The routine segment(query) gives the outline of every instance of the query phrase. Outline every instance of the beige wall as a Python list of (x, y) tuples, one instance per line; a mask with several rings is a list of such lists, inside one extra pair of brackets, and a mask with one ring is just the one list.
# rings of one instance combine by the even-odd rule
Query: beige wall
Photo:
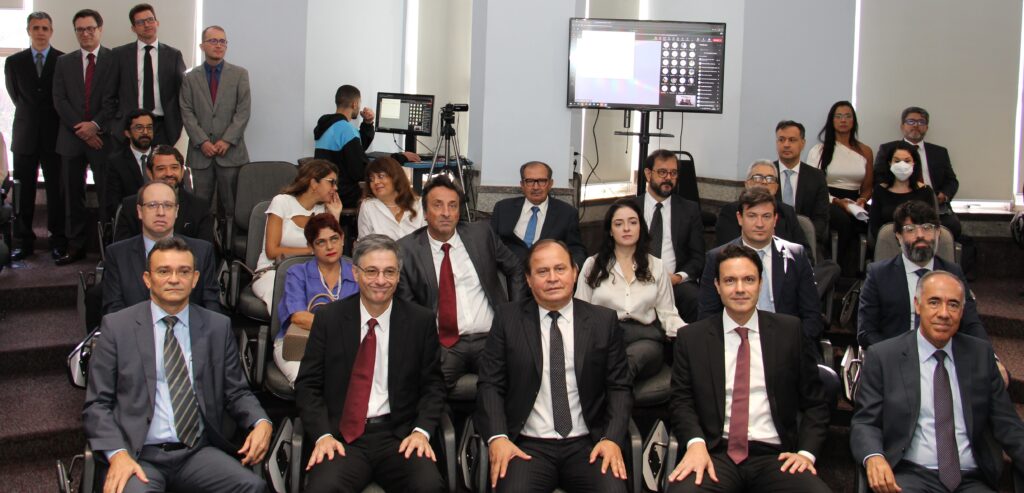
[[(434, 125), (437, 126), (438, 110), (447, 103), (462, 104), (469, 102), (470, 82), (470, 58), (472, 34), (471, 28), (472, 10), (471, 0), (421, 0), (419, 6), (417, 70), (416, 93), (435, 95)], [(462, 155), (468, 155), (469, 113), (457, 113), (457, 137)], [(434, 128), (432, 136), (418, 138), (432, 149), (438, 144), (439, 128)], [(427, 154), (428, 150), (421, 145), (418, 152)]]

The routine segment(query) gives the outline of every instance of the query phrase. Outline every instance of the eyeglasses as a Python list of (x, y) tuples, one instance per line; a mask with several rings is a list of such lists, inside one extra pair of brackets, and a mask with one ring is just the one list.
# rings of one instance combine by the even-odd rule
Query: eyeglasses
[(146, 18), (134, 20), (133, 23), (136, 26), (140, 27), (157, 22), (157, 19), (152, 16)]
[(341, 241), (341, 237), (338, 235), (333, 235), (326, 239), (318, 239), (314, 240), (313, 245), (318, 248), (322, 248), (328, 244), (335, 245)]
[(159, 209), (169, 210), (173, 210), (177, 208), (178, 204), (170, 202), (154, 202), (148, 202), (141, 204), (144, 208), (150, 211), (155, 211)]
[(169, 268), (160, 267), (151, 273), (161, 279), (166, 279), (175, 274), (180, 278), (188, 278), (192, 276), (194, 272), (194, 269), (189, 267), (183, 267), (176, 270)]
[(547, 185), (550, 180), (546, 178), (541, 179), (523, 179), (522, 184), (527, 187), (543, 187)]
[(778, 183), (778, 177), (771, 175), (762, 175), (756, 174), (749, 177), (748, 181), (761, 184), (771, 184)]
[(211, 38), (203, 41), (205, 43), (212, 45), (226, 46), (229, 42), (225, 39), (221, 38)]
[(359, 266), (354, 266), (358, 269), (366, 276), (371, 279), (377, 279), (382, 273), (384, 278), (385, 279), (391, 281), (397, 278), (399, 273), (398, 269), (392, 268), (388, 268), (383, 270), (373, 267), (365, 269)]
[(99, 26), (89, 26), (87, 27), (78, 27), (74, 29), (76, 33), (77, 34), (81, 35), (86, 33), (90, 34), (94, 34), (97, 30)]
[(851, 113), (836, 113), (833, 118), (836, 120), (853, 120), (854, 118), (853, 114)]
[(658, 177), (663, 178), (670, 177), (675, 178), (679, 175), (677, 170), (658, 169), (653, 171)]
[(923, 119), (907, 119), (902, 123), (909, 126), (928, 126), (928, 121)]
[(904, 233), (911, 234), (915, 233), (919, 231), (926, 233), (933, 233), (937, 228), (937, 226), (933, 224), (904, 224), (901, 228)]
[(337, 183), (339, 181), (335, 178), (326, 178), (320, 181), (326, 181), (332, 185), (332, 187), (337, 188)]
[(153, 125), (140, 125), (139, 124), (131, 126), (131, 130), (135, 132), (140, 132), (144, 131), (151, 132), (155, 129)]

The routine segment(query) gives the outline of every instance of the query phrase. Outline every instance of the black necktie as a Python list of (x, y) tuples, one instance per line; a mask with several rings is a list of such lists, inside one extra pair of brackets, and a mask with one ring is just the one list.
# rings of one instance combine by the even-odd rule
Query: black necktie
[(40, 53), (36, 53), (35, 58), (35, 65), (38, 78), (42, 76), (44, 65), (43, 55), (40, 51)]
[(568, 436), (572, 429), (572, 420), (568, 398), (566, 380), (564, 346), (562, 336), (557, 323), (559, 312), (549, 312), (551, 320), (549, 339), (550, 339), (549, 357), (550, 361), (549, 368), (549, 373), (554, 429), (563, 438)]
[(655, 208), (649, 229), (650, 245), (649, 249), (651, 255), (661, 258), (662, 252), (663, 230), (662, 202), (657, 202)]
[(188, 367), (181, 349), (173, 331), (173, 327), (178, 321), (177, 317), (168, 316), (161, 319), (166, 327), (164, 346), (163, 352), (165, 376), (170, 394), (176, 432), (181, 443), (191, 448), (195, 446), (199, 439), (201, 423), (199, 409), (188, 372)]
[(151, 52), (153, 45), (146, 45), (144, 48), (145, 52), (144, 56), (143, 73), (143, 108), (152, 111), (155, 107), (154, 74)]
[(936, 446), (939, 475), (939, 479), (949, 491), (955, 491), (961, 482), (961, 474), (958, 449), (955, 434), (953, 400), (949, 375), (944, 365), (944, 361), (947, 356), (946, 351), (939, 350), (933, 354), (938, 363), (933, 373)]

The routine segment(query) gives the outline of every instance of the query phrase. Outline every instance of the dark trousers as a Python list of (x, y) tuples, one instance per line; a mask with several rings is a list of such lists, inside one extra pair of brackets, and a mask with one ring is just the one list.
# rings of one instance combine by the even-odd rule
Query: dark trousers
[(427, 458), (414, 455), (408, 459), (398, 452), (400, 441), (393, 433), (389, 423), (367, 424), (364, 435), (352, 442), (345, 445), (345, 456), (335, 455), (334, 460), (325, 460), (316, 466), (307, 474), (308, 481), (304, 489), (305, 493), (344, 492), (359, 493), (371, 482), (375, 482), (388, 492), (441, 492), (446, 488), (436, 463)]
[(13, 178), (21, 183), (18, 195), (14, 197), (18, 212), (15, 225), (15, 237), (19, 239), (22, 248), (32, 248), (36, 237), (32, 227), (34, 216), (38, 177), (38, 172), (41, 165), (43, 172), (47, 206), (47, 226), (50, 236), (50, 248), (66, 249), (65, 213), (64, 196), (62, 187), (61, 164), (60, 156), (51, 150), (45, 150), (32, 154), (13, 154)]
[(441, 369), (449, 392), (453, 390), (460, 377), (467, 374), (477, 374), (479, 369), (479, 358), (483, 353), (488, 333), (461, 335), (458, 342), (449, 348), (442, 348), (441, 357)]
[[(838, 236), (837, 258), (832, 259), (841, 267), (843, 277), (856, 277), (859, 266), (859, 233), (867, 233), (867, 223), (857, 219), (848, 213), (845, 207), (841, 207), (830, 203), (829, 210), (829, 226), (831, 231), (837, 232)], [(836, 197), (855, 200), (860, 196), (858, 192), (833, 188), (829, 187), (829, 193)]]
[(192, 178), (192, 186), (197, 197), (212, 198), (216, 190), (217, 201), (210, 200), (211, 212), (216, 212), (219, 202), (221, 216), (225, 217), (234, 216), (235, 190), (237, 183), (237, 178), (240, 167), (234, 166), (230, 167), (222, 166), (213, 161), (207, 168), (201, 169), (191, 168)]
[[(88, 216), (86, 208), (86, 168), (92, 168), (98, 204), (105, 204), (105, 170), (109, 148), (110, 139), (105, 139), (105, 146), (99, 150), (88, 149), (84, 154), (73, 156), (63, 156), (63, 183), (66, 196), (65, 206), (66, 214), (66, 233), (69, 249), (80, 251), (84, 249), (88, 236)], [(100, 217), (100, 221), (107, 222), (108, 218)], [(95, 229), (95, 224), (90, 225)]]
[[(903, 493), (918, 493), (949, 492), (940, 481), (937, 470), (931, 470), (909, 461), (903, 460), (893, 470), (896, 482), (901, 488)], [(996, 491), (983, 481), (980, 474), (964, 472), (960, 486), (952, 493), (992, 493)]]
[(644, 324), (628, 319), (620, 321), (627, 360), (627, 369), (630, 382), (640, 379), (642, 380), (654, 376), (664, 365), (664, 343), (662, 342), (665, 338), (663, 330), (657, 320), (652, 324)]
[(221, 450), (211, 446), (199, 446), (192, 449), (184, 449), (173, 451), (165, 451), (155, 446), (145, 446), (137, 460), (148, 478), (149, 483), (142, 483), (135, 475), (127, 482), (124, 492), (131, 493), (175, 491), (261, 493), (266, 491), (266, 483), (238, 461)]
[(673, 285), (674, 300), (679, 314), (684, 321), (688, 323), (696, 322), (698, 319), (698, 304), (700, 292), (696, 280), (688, 280), (688, 281)]
[[(723, 439), (723, 443), (710, 452), (718, 482), (713, 481), (705, 471), (701, 486), (695, 485), (696, 474), (691, 474), (682, 481), (670, 484), (667, 491), (671, 493), (692, 493), (702, 492), (723, 493), (744, 492), (767, 493), (827, 493), (831, 491), (819, 477), (807, 472), (792, 474), (780, 470), (782, 462), (778, 460), (779, 450), (773, 447), (751, 442), (749, 446), (749, 457), (737, 466), (727, 455), (727, 444)], [(669, 470), (674, 469), (675, 465), (669, 465)]]
[[(509, 463), (505, 479), (498, 479), (496, 492), (501, 493), (547, 493), (560, 488), (570, 493), (581, 492), (623, 493), (627, 491), (626, 481), (614, 478), (610, 470), (606, 474), (601, 473), (601, 458), (592, 465), (589, 461), (589, 456), (595, 444), (589, 436), (561, 440), (549, 439), (538, 439), (520, 436), (516, 441), (516, 445), (525, 453), (531, 456), (531, 460), (514, 459)], [(629, 475), (637, 472), (628, 470)]]

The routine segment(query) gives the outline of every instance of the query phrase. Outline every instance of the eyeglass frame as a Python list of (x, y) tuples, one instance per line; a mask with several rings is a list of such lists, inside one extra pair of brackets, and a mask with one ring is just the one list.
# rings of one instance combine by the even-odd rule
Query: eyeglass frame
[(175, 210), (179, 207), (179, 203), (150, 201), (140, 204), (140, 206), (150, 211), (158, 211), (159, 209), (170, 210)]
[(755, 183), (762, 184), (776, 184), (780, 181), (779, 177), (772, 175), (765, 175), (755, 174), (748, 177), (746, 181), (751, 181)]
[(357, 264), (353, 266), (360, 271), (370, 279), (377, 279), (382, 277), (388, 281), (393, 281), (398, 278), (400, 272), (398, 268), (393, 270), (389, 269), (379, 270), (375, 268), (365, 269)]

